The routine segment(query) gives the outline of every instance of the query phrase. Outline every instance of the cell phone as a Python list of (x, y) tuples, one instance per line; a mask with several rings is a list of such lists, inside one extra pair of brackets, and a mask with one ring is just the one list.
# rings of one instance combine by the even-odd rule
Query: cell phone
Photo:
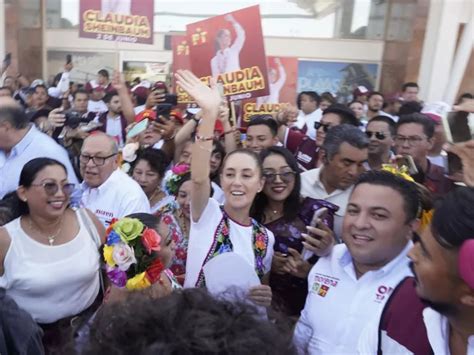
[[(449, 112), (442, 116), (442, 122), (448, 143), (458, 143), (467, 141), (473, 138), (474, 130), (474, 115), (467, 112), (460, 111), (458, 112)], [(461, 159), (456, 155), (448, 152), (448, 175), (454, 175), (462, 171), (462, 164)]]
[(145, 118), (134, 126), (127, 134), (127, 138), (131, 138), (136, 136), (144, 131), (145, 131), (148, 126), (149, 121), (148, 118)]
[(67, 54), (66, 57), (66, 64), (70, 64), (72, 61), (72, 56), (71, 54)]
[(410, 175), (414, 175), (418, 173), (418, 169), (413, 159), (410, 155), (404, 155), (404, 156), (396, 158), (396, 162), (398, 167), (400, 168), (404, 166), (408, 169), (409, 176)]
[(311, 221), (310, 224), (311, 227), (317, 227), (318, 223), (328, 211), (328, 209), (324, 207), (317, 209), (314, 213)]
[(169, 118), (173, 105), (169, 103), (161, 103), (156, 106), (156, 121), (160, 123), (164, 123), (160, 118), (160, 116), (164, 116), (165, 118), (169, 119)]

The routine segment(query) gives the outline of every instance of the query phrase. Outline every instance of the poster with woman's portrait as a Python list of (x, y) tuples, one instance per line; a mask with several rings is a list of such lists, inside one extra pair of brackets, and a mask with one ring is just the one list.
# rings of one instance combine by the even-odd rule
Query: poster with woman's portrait
[(194, 23), (187, 26), (187, 40), (189, 47), (191, 66), (194, 73), (206, 81), (213, 77), (222, 84), (224, 93), (231, 101), (269, 95), (269, 86), (265, 53), (262, 32), (259, 6), (250, 7)]

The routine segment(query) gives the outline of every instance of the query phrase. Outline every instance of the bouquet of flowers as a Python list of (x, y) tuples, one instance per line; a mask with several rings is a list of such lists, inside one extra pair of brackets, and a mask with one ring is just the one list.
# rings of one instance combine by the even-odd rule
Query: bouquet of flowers
[(129, 143), (124, 146), (121, 153), (122, 159), (120, 167), (122, 171), (126, 172), (124, 173), (130, 173), (129, 172), (131, 168), (131, 164), (136, 160), (137, 156), (137, 152), (140, 148), (139, 143), (135, 142), (133, 143)]
[(161, 236), (154, 229), (148, 228), (138, 219), (130, 218), (123, 218), (119, 220), (113, 220), (107, 230), (107, 239), (103, 249), (103, 258), (106, 264), (106, 272), (109, 279), (114, 285), (120, 288), (126, 288), (129, 290), (138, 290), (147, 288), (159, 280), (164, 267), (157, 254), (160, 249)]
[(166, 192), (170, 195), (176, 195), (178, 187), (178, 185), (181, 179), (184, 175), (190, 171), (190, 166), (187, 164), (179, 164), (175, 166), (174, 166), (171, 171), (172, 173), (170, 177), (166, 182), (165, 186)]

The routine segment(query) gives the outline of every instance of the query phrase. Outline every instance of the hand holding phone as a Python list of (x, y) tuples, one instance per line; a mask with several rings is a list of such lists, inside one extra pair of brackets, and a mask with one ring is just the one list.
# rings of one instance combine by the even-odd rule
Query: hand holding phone
[(327, 255), (332, 249), (335, 242), (334, 234), (332, 230), (324, 223), (322, 221), (328, 212), (327, 208), (323, 207), (315, 211), (311, 222), (307, 229), (308, 233), (302, 233), (304, 247), (302, 253), (303, 259), (307, 260), (312, 254), (319, 256)]

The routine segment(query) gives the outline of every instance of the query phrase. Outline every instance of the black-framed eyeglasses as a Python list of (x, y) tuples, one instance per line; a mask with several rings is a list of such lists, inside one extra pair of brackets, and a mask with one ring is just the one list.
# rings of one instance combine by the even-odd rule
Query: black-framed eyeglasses
[(277, 176), (279, 176), (283, 183), (288, 183), (292, 182), (295, 178), (296, 172), (292, 171), (285, 171), (287, 172), (277, 173), (264, 172), (263, 174), (264, 178), (265, 176), (266, 182), (273, 183), (275, 182)]
[(324, 124), (320, 122), (315, 122), (314, 125), (314, 129), (317, 130), (321, 127), (323, 128), (324, 133), (327, 133), (328, 131), (331, 127), (331, 125), (329, 124)]
[(423, 142), (423, 138), (419, 136), (412, 136), (404, 137), (406, 136), (397, 135), (395, 138), (396, 143), (400, 144), (404, 144), (406, 141), (411, 146), (415, 146), (419, 144), (422, 140)]
[(86, 165), (92, 159), (94, 164), (97, 166), (101, 166), (104, 165), (106, 160), (118, 154), (116, 153), (114, 153), (110, 155), (105, 157), (93, 156), (88, 155), (84, 154), (80, 154), (79, 159), (82, 164)]
[(67, 183), (61, 186), (55, 182), (43, 182), (45, 183), (37, 184), (31, 184), (31, 186), (43, 187), (43, 188), (45, 192), (48, 196), (53, 196), (58, 192), (60, 188), (65, 195), (70, 196), (74, 190), (76, 184), (72, 183)]
[(367, 129), (365, 133), (369, 139), (373, 137), (375, 134), (375, 138), (379, 140), (383, 140), (388, 137), (387, 136), (386, 133), (382, 132), (379, 132), (367, 131)]

